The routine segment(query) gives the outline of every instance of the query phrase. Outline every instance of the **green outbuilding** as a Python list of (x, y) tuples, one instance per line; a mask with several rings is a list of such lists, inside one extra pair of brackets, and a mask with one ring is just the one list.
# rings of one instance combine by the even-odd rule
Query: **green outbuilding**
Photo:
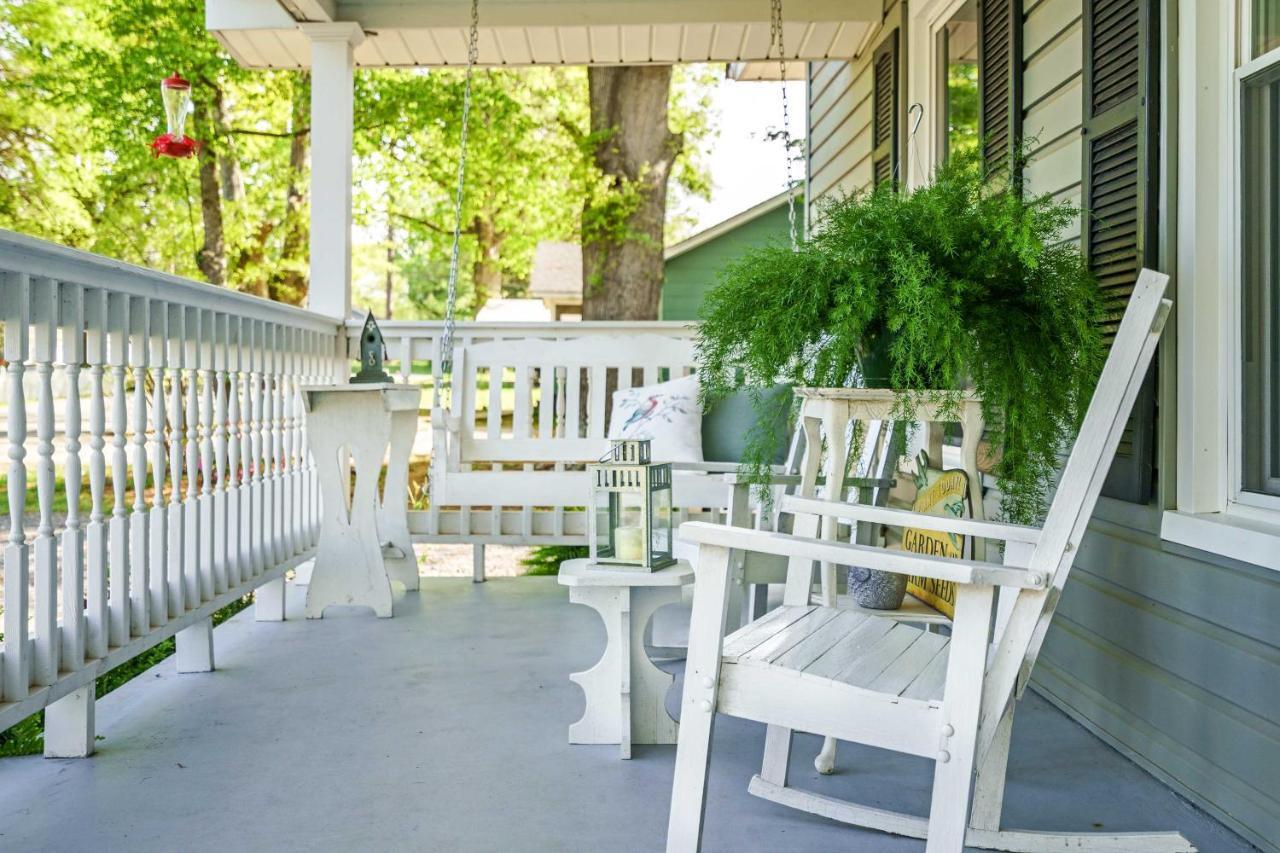
[[(751, 249), (771, 242), (783, 244), (790, 238), (785, 191), (667, 248), (665, 259), (665, 276), (660, 309), (660, 320), (696, 320), (704, 296), (715, 283), (722, 268)], [(798, 220), (803, 220), (803, 197), (797, 193), (793, 202)]]

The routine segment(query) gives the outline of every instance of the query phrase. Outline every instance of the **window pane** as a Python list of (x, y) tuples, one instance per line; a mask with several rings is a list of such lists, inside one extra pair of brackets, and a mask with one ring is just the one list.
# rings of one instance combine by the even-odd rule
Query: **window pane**
[(1280, 67), (1273, 67), (1244, 82), (1242, 116), (1242, 194), (1243, 208), (1242, 257), (1243, 291), (1242, 314), (1243, 432), (1243, 486), (1245, 490), (1280, 495), (1280, 303)]
[(978, 146), (979, 130), (979, 117), (977, 0), (968, 0), (947, 23), (943, 31), (943, 52), (946, 78), (943, 82), (945, 94), (946, 155), (975, 150)]
[(1252, 56), (1257, 57), (1273, 49), (1280, 47), (1280, 0), (1252, 0)]

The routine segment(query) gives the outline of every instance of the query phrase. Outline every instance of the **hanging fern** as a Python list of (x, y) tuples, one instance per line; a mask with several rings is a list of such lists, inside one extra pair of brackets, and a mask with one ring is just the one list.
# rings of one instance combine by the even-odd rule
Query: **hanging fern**
[[(1078, 214), (1076, 207), (1042, 196), (1024, 199), (1018, 187), (985, 180), (977, 153), (956, 156), (935, 172), (932, 183), (906, 194), (883, 187), (821, 204), (815, 237), (795, 250), (776, 244), (755, 250), (724, 269), (702, 307), (698, 351), (705, 403), (736, 390), (787, 381), (799, 385), (838, 387), (855, 384), (867, 354), (882, 353), (890, 386), (905, 392), (900, 403), (922, 390), (973, 388), (980, 396), (994, 450), (1005, 518), (1027, 522), (1041, 516), (1060, 450), (1073, 435), (1094, 388), (1104, 354), (1100, 331), (1102, 309), (1098, 286), (1076, 247), (1059, 239)], [(764, 482), (773, 445), (771, 429), (790, 412), (762, 409), (744, 465), (754, 482)]]

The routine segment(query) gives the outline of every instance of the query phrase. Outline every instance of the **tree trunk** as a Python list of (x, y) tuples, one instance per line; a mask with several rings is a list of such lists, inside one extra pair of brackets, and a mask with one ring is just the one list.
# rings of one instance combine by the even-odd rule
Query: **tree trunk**
[(671, 132), (667, 122), (671, 66), (589, 67), (590, 130), (597, 143), (592, 157), (605, 178), (604, 194), (589, 195), (584, 205), (582, 233), (583, 255), (583, 320), (652, 320), (657, 318), (664, 272), (664, 226), (668, 179), (683, 138)]
[(309, 157), (309, 132), (302, 132), (309, 120), (310, 98), (310, 83), (309, 72), (303, 71), (295, 78), (293, 92), (289, 164), (280, 270), (272, 284), (272, 298), (300, 306), (306, 300), (309, 284), (308, 251), (309, 235), (309, 224), (307, 216), (306, 173)]
[[(227, 263), (218, 173), (218, 159), (214, 144), (210, 143), (203, 146), (198, 156), (201, 208), (204, 237), (202, 247), (198, 250), (196, 261), (199, 269), (209, 283), (217, 285), (225, 285), (227, 280)], [(213, 128), (209, 105), (202, 104), (198, 107), (201, 126), (209, 130)]]
[(234, 146), (234, 139), (230, 133), (222, 90), (214, 87), (213, 92), (213, 117), (220, 148), (218, 158), (222, 197), (226, 201), (236, 201), (244, 196), (243, 178)]
[(501, 298), (503, 278), (500, 262), (500, 249), (507, 236), (496, 231), (492, 221), (477, 216), (473, 221), (472, 233), (477, 237), (477, 252), (473, 267), (473, 278), (477, 295), (484, 299), (477, 299), (478, 305), (491, 299)]

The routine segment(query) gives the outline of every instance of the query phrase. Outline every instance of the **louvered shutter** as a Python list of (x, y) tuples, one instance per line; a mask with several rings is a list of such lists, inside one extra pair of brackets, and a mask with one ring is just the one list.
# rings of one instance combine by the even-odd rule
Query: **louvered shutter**
[(979, 134), (983, 141), (983, 164), (988, 174), (1006, 173), (1021, 138), (1022, 0), (980, 0), (978, 8), (979, 102)]
[[(1102, 286), (1107, 313), (1103, 332), (1109, 347), (1141, 267), (1156, 267), (1158, 101), (1157, 96), (1157, 31), (1154, 4), (1143, 0), (1086, 0), (1084, 11), (1084, 125), (1082, 205), (1085, 211), (1082, 240), (1088, 263)], [(1148, 373), (1103, 490), (1104, 495), (1145, 505), (1152, 497), (1154, 478), (1156, 401), (1153, 367)]]
[(873, 146), (872, 155), (874, 187), (889, 182), (896, 185), (898, 169), (898, 32), (895, 28), (881, 43), (873, 55), (873, 117), (872, 128)]

